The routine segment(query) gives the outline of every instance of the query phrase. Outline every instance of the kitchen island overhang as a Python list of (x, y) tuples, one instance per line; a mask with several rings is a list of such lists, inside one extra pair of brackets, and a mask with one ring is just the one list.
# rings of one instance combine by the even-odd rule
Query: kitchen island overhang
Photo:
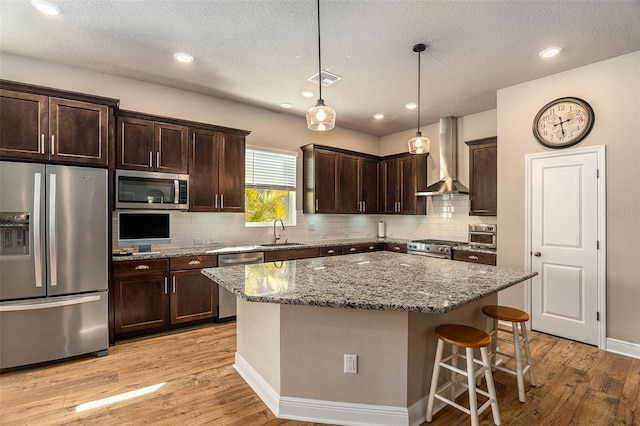
[[(382, 252), (366, 254), (206, 269), (204, 274), (238, 296), (236, 369), (278, 417), (328, 423), (401, 425), (420, 424), (424, 419), (436, 341), (434, 328), (448, 321), (483, 328), (484, 320), (480, 310), (483, 305), (496, 303), (498, 291), (534, 277), (536, 273), (425, 257)], [(358, 374), (343, 374), (343, 354), (358, 354)]]

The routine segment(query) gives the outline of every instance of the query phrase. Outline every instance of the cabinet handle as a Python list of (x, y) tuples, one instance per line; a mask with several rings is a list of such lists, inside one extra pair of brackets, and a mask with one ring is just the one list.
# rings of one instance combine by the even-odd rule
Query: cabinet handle
[(217, 209), (218, 207), (218, 194), (214, 194), (214, 208)]
[(51, 137), (51, 143), (50, 152), (52, 156), (55, 155), (55, 135), (52, 134)]
[(220, 208), (221, 210), (224, 209), (224, 195), (222, 194), (220, 194)]
[(174, 275), (172, 278), (172, 293), (176, 294), (176, 278)]
[(43, 132), (41, 135), (41, 146), (40, 151), (44, 156), (45, 152), (45, 135)]
[(353, 247), (348, 251), (353, 252), (357, 251), (356, 250), (356, 249), (357, 248)]
[(398, 246), (397, 246), (392, 249), (395, 251), (400, 251), (400, 247)]
[(469, 255), (468, 258), (472, 260), (477, 260), (480, 258), (477, 256), (473, 255)]
[(365, 213), (366, 211), (366, 202), (364, 201), (362, 201), (362, 212)]
[(134, 268), (137, 270), (147, 270), (151, 268), (147, 265), (143, 264), (139, 265), (138, 265)]
[(332, 248), (330, 251), (329, 249), (327, 253), (330, 254), (334, 254), (335, 252)]
[(159, 150), (156, 154), (156, 167), (160, 168), (160, 153)]
[(152, 168), (153, 168), (153, 154), (151, 150), (149, 153), (149, 167)]
[(190, 260), (188, 264), (191, 265), (198, 265), (202, 263), (198, 260), (192, 260), (191, 262)]
[(369, 246), (369, 250), (373, 250), (376, 248), (373, 246)]
[(319, 202), (317, 198), (315, 201), (315, 210), (317, 211), (319, 208)]
[(165, 275), (164, 280), (164, 293), (165, 295), (168, 294), (168, 285), (167, 278)]

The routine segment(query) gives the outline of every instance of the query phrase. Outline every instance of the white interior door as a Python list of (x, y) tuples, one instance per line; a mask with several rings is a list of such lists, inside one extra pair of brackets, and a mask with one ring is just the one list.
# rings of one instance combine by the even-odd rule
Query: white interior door
[(598, 169), (599, 160), (597, 152), (573, 153), (566, 151), (556, 156), (543, 156), (530, 160), (530, 229), (531, 269), (539, 273), (531, 282), (531, 326), (535, 330), (598, 346), (598, 275), (599, 259), (598, 222), (599, 218)]

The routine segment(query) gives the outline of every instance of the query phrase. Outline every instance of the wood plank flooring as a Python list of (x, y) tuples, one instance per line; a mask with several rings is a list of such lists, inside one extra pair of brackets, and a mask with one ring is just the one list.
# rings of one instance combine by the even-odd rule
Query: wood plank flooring
[[(244, 425), (312, 425), (308, 423), (277, 419), (236, 372), (233, 367), (235, 347), (235, 323), (204, 326), (175, 333), (120, 342), (110, 349), (108, 356), (100, 358), (91, 356), (0, 374), (0, 424), (5, 425)], [(533, 389), (525, 378), (527, 403), (518, 402), (516, 377), (498, 371), (494, 374), (503, 425), (640, 425), (640, 360), (605, 352), (593, 347), (539, 333), (530, 332), (531, 346), (538, 386)], [(75, 409), (81, 404), (163, 383), (162, 387), (151, 393), (80, 412)], [(467, 416), (450, 406), (434, 416), (433, 425), (466, 425), (470, 422)], [(481, 425), (493, 425), (489, 409), (481, 417)]]

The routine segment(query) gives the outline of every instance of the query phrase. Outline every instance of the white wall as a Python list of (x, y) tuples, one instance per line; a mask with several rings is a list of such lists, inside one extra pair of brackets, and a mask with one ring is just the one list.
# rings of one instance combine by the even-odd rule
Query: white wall
[[(591, 134), (577, 146), (606, 145), (607, 178), (607, 337), (640, 344), (640, 263), (638, 259), (638, 241), (640, 237), (640, 191), (637, 186), (640, 181), (640, 51), (500, 90), (497, 97), (498, 153), (498, 214), (500, 218), (498, 254), (498, 265), (521, 268), (525, 265), (524, 241), (525, 223), (525, 197), (524, 155), (531, 153), (543, 152), (547, 149), (537, 143), (532, 134), (532, 121), (538, 111), (548, 102), (559, 97), (574, 96), (586, 100), (595, 110), (595, 123)], [(501, 294), (500, 302), (518, 306), (524, 306), (524, 286), (520, 285)]]

